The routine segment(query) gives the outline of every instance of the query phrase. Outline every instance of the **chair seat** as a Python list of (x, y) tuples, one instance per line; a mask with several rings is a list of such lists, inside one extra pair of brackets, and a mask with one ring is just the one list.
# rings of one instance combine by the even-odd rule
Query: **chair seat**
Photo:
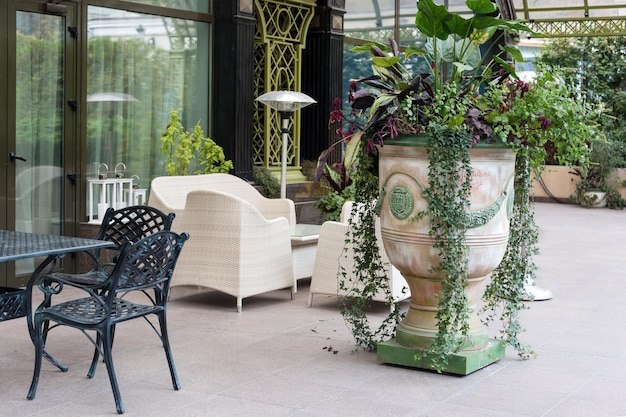
[[(94, 297), (86, 297), (61, 303), (45, 309), (45, 314), (52, 318), (57, 318), (66, 323), (71, 322), (83, 325), (95, 325), (100, 323), (107, 318), (107, 311), (105, 307), (104, 300), (99, 300)], [(116, 298), (113, 302), (111, 313), (111, 322), (115, 323), (155, 313), (163, 309), (160, 305), (146, 305), (132, 302), (122, 298)]]

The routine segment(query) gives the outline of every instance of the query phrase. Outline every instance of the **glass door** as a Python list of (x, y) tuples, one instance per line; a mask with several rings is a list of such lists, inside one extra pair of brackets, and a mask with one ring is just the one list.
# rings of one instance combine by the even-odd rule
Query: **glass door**
[[(71, 202), (76, 200), (76, 176), (73, 172), (75, 158), (73, 134), (76, 130), (77, 104), (74, 94), (76, 87), (67, 83), (70, 64), (74, 62), (76, 30), (69, 24), (73, 13), (72, 7), (33, 0), (11, 0), (4, 4), (7, 24), (1, 29), (9, 32), (4, 36), (8, 41), (2, 52), (8, 65), (1, 70), (7, 72), (0, 77), (0, 82), (7, 82), (1, 87), (6, 95), (6, 111), (1, 115), (7, 119), (0, 126), (6, 126), (4, 147), (6, 188), (2, 190), (6, 196), (4, 228), (17, 231), (50, 234), (72, 234), (68, 227), (73, 211)], [(38, 259), (27, 259), (3, 266), (4, 272), (4, 282), (0, 282), (0, 286), (16, 287), (22, 285), (36, 266)]]

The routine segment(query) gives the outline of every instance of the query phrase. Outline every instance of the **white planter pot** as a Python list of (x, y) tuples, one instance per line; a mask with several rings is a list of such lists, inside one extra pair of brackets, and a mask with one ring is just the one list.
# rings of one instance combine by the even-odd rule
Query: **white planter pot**
[(606, 193), (602, 191), (585, 191), (585, 196), (590, 203), (585, 205), (585, 207), (596, 208), (601, 208), (606, 207), (607, 203), (606, 197)]
[[(404, 347), (421, 350), (429, 348), (438, 332), (436, 316), (442, 281), (444, 276), (442, 272), (433, 273), (431, 269), (439, 264), (439, 255), (429, 235), (430, 221), (428, 215), (417, 222), (407, 220), (427, 209), (427, 202), (422, 196), (422, 189), (428, 186), (428, 156), (426, 147), (388, 144), (380, 148), (379, 171), (381, 187), (385, 189), (381, 209), (381, 229), (383, 242), (391, 263), (399, 270), (407, 281), (411, 292), (411, 303), (407, 315), (397, 326), (395, 343)], [(466, 288), (466, 295), (472, 308), (469, 337), (462, 350), (472, 351), (491, 350), (493, 342), (488, 339), (488, 332), (474, 310), (480, 285), (501, 262), (508, 244), (509, 228), (509, 209), (512, 205), (515, 156), (509, 148), (475, 148), (470, 151), (473, 170), (470, 210), (476, 225), (466, 232), (466, 243), (469, 247), (469, 283)], [(488, 351), (487, 356), (494, 354)], [(381, 350), (379, 345), (379, 360)]]

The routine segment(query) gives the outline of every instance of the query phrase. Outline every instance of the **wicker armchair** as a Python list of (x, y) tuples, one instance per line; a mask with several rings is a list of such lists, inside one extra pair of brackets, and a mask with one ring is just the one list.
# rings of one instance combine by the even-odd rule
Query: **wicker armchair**
[(188, 231), (191, 237), (181, 256), (171, 286), (194, 286), (210, 288), (232, 295), (237, 299), (237, 311), (241, 312), (243, 298), (275, 290), (291, 287), (291, 298), (295, 291), (295, 283), (290, 240), (290, 227), (288, 221), (283, 217), (268, 219), (256, 208), (239, 196), (216, 191), (204, 191), (187, 192), (185, 207), (176, 218), (176, 229)]
[[(267, 219), (274, 219), (280, 217), (285, 217), (290, 225), (294, 225), (296, 221), (295, 206), (293, 201), (289, 199), (268, 199), (261, 194), (251, 185), (243, 179), (229, 174), (216, 173), (212, 174), (181, 176), (167, 176), (155, 178), (151, 184), (149, 200), (149, 205), (168, 213), (173, 212), (178, 216), (184, 211), (187, 194), (191, 191), (203, 190), (216, 191), (234, 195), (245, 201), (257, 209)], [(176, 221), (172, 229), (183, 231)]]
[[(350, 282), (354, 277), (354, 251), (352, 245), (348, 244), (345, 253), (346, 239), (349, 228), (348, 220), (351, 214), (352, 202), (346, 202), (342, 208), (341, 221), (326, 221), (322, 225), (319, 237), (316, 257), (309, 290), (308, 307), (312, 306), (313, 294), (337, 295), (338, 297), (347, 293), (339, 288), (339, 280), (344, 279), (347, 286), (356, 284)], [(394, 299), (396, 303), (410, 296), (406, 282), (398, 270), (391, 265), (382, 245), (379, 219), (376, 223), (376, 232), (380, 246), (381, 258), (385, 265), (385, 270)], [(382, 302), (387, 301), (383, 292), (379, 291), (372, 300)], [(346, 278), (341, 277), (341, 266), (346, 271)]]

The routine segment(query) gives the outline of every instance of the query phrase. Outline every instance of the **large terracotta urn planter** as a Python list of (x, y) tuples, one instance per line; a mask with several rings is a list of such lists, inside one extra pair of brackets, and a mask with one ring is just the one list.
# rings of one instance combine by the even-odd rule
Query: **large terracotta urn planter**
[[(379, 178), (381, 189), (381, 229), (384, 246), (391, 262), (402, 274), (410, 287), (411, 299), (408, 313), (397, 326), (395, 340), (378, 344), (378, 360), (383, 362), (428, 369), (432, 369), (427, 356), (416, 360), (416, 351), (423, 351), (431, 345), (437, 335), (438, 327), (436, 317), (444, 272), (433, 272), (432, 268), (439, 264), (439, 255), (429, 234), (430, 220), (428, 216), (415, 220), (417, 214), (428, 209), (428, 205), (421, 192), (428, 187), (429, 160), (423, 137), (407, 137), (387, 143), (379, 149)], [(482, 324), (475, 310), (480, 285), (500, 263), (505, 253), (509, 235), (509, 211), (513, 203), (513, 186), (515, 162), (515, 155), (509, 148), (490, 146), (471, 148), (470, 153), (473, 172), (471, 180), (470, 213), (470, 226), (466, 234), (466, 244), (469, 248), (469, 281), (466, 287), (466, 295), (472, 309), (469, 334), (460, 351), (450, 358), (448, 367), (443, 372), (467, 374), (496, 361), (504, 355), (504, 345), (488, 338), (488, 329)]]

